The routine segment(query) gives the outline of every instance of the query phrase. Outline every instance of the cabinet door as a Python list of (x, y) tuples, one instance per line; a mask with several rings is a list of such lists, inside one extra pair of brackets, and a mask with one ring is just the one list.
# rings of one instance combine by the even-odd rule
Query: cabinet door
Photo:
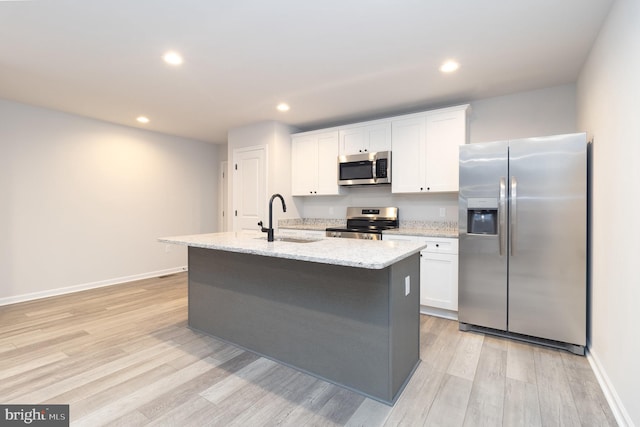
[(419, 117), (407, 119), (395, 120), (392, 123), (392, 193), (413, 193), (425, 191), (425, 139), (426, 121), (425, 117)]
[(316, 135), (307, 135), (292, 138), (292, 195), (296, 196), (307, 195), (313, 195), (315, 190), (317, 193), (318, 179), (318, 148)]
[(340, 155), (356, 154), (364, 152), (366, 144), (366, 133), (364, 127), (355, 127), (353, 128), (344, 129), (339, 132), (340, 144)]
[(392, 144), (391, 139), (392, 135), (391, 126), (391, 122), (387, 122), (366, 126), (365, 129), (365, 140), (368, 145), (364, 148), (370, 152), (387, 151), (391, 150)]
[(426, 186), (428, 191), (455, 192), (459, 190), (458, 178), (459, 146), (466, 143), (466, 114), (463, 110), (435, 114), (426, 116)]
[(421, 290), (420, 301), (421, 305), (439, 308), (448, 310), (457, 311), (458, 307), (458, 267), (457, 254), (440, 254), (421, 251)]
[(318, 195), (337, 195), (340, 191), (338, 184), (338, 155), (339, 135), (336, 131), (318, 135), (317, 144), (317, 171), (318, 177), (316, 190)]
[(351, 128), (347, 128), (340, 131), (340, 155), (357, 154), (367, 152), (387, 151), (391, 150), (391, 122), (385, 122), (368, 125), (361, 125)]

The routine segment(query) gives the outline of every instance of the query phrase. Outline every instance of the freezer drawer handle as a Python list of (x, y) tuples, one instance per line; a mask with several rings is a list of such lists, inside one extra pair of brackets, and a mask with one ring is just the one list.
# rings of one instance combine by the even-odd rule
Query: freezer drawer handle
[(505, 228), (505, 214), (506, 192), (506, 181), (505, 177), (501, 177), (500, 180), (499, 198), (498, 227), (499, 254), (499, 256), (504, 256), (504, 248), (506, 236)]
[(510, 248), (511, 256), (515, 256), (515, 235), (517, 231), (517, 181), (515, 176), (511, 176), (511, 192), (510, 203), (511, 203), (509, 211), (510, 219)]

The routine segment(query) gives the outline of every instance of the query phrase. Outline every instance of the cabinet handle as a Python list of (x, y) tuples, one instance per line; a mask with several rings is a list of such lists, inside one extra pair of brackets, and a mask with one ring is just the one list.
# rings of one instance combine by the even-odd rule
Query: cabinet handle
[(436, 247), (439, 247), (439, 244), (436, 244)]
[(420, 191), (423, 191), (423, 187), (420, 187)]

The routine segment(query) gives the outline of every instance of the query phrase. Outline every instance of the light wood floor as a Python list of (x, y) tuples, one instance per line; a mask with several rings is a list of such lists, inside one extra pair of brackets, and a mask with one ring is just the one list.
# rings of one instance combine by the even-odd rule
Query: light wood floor
[(127, 426), (146, 425), (169, 426), (330, 426), (337, 425), (370, 426), (501, 426), (608, 426), (616, 423), (586, 359), (566, 352), (470, 333), (458, 332), (456, 322), (422, 315), (421, 336), (421, 363), (396, 405), (392, 408), (188, 329), (186, 273), (163, 278), (151, 279), (29, 302), (0, 307), (0, 403), (69, 403), (72, 426)]

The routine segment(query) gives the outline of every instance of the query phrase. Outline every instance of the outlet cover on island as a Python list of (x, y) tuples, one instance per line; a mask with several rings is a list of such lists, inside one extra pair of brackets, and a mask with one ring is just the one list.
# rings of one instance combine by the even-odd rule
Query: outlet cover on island
[(439, 216), (442, 217), (446, 217), (446, 209), (445, 207), (441, 207), (440, 209), (439, 207)]

